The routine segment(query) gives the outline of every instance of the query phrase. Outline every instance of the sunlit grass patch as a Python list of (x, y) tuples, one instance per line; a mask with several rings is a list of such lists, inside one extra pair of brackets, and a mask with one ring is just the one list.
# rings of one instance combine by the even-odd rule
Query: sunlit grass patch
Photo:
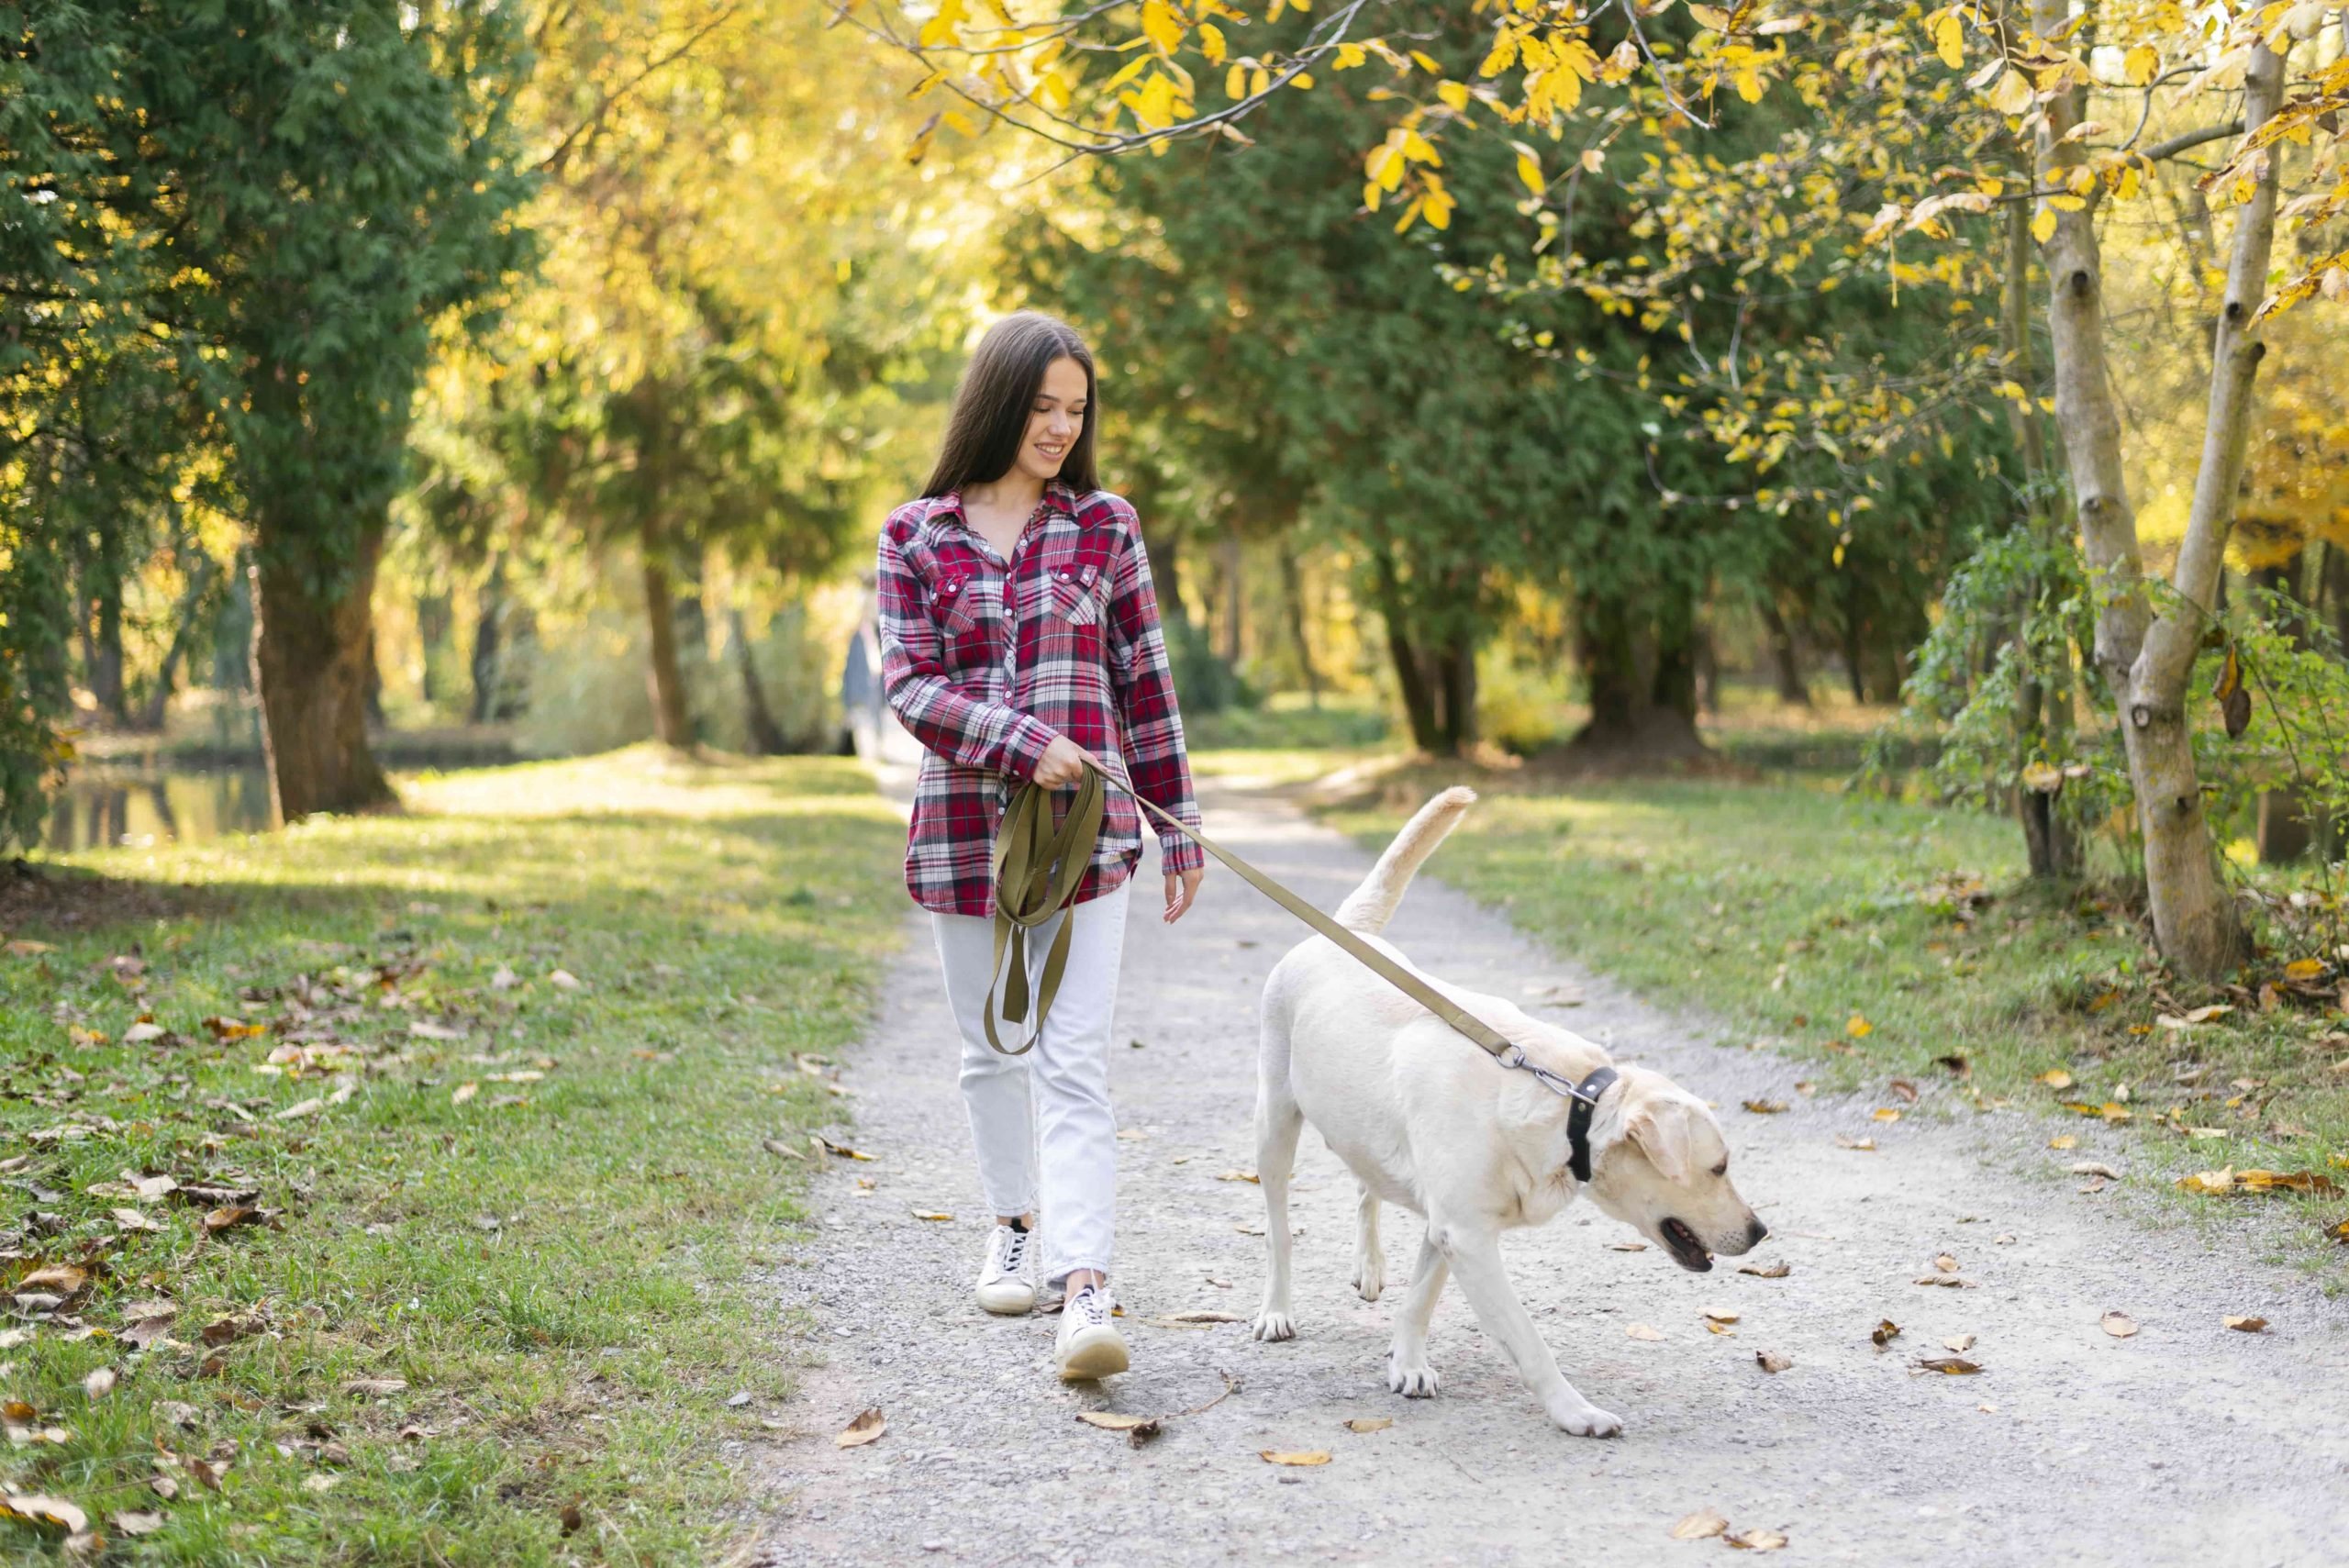
[[(64, 1266), (86, 1278), (11, 1319), (26, 1335), (0, 1354), (0, 1391), (64, 1435), (0, 1455), (8, 1486), (72, 1498), (129, 1562), (699, 1562), (726, 1530), (736, 1482), (726, 1451), (790, 1392), (773, 1311), (745, 1284), (756, 1256), (796, 1233), (805, 1166), (761, 1145), (841, 1115), (829, 1070), (868, 1017), (873, 979), (900, 925), (902, 826), (855, 765), (829, 760), (679, 762), (641, 751), (409, 782), (406, 816), (312, 822), (278, 836), (76, 857), (78, 865), (152, 884), (139, 917), (88, 929), (19, 922), (0, 962), (0, 1178), (17, 1184), (10, 1280)], [(172, 1314), (145, 1350), (126, 1340), (134, 1301)], [(160, 1510), (161, 1529), (132, 1537), (107, 1518)], [(43, 1530), (0, 1524), (0, 1546), (38, 1551)], [(167, 1175), (202, 1193), (139, 1194), (138, 1180)], [(118, 1382), (95, 1401), (83, 1380), (104, 1368)]]

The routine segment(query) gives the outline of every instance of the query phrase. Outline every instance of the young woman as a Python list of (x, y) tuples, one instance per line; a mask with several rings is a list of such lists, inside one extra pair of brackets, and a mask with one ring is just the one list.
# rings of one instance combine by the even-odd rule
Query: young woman
[[(979, 1307), (994, 1314), (1023, 1315), (1036, 1305), (1034, 1216), (1045, 1215), (1043, 1279), (1066, 1290), (1056, 1353), (1063, 1378), (1105, 1377), (1130, 1365), (1108, 1296), (1117, 1142), (1108, 1085), (1108, 1053), (1130, 875), (1140, 856), (1142, 819), (1136, 795), (1196, 828), (1198, 817), (1152, 581), (1133, 507), (1097, 485), (1094, 460), (1095, 361), (1076, 332), (1053, 317), (1022, 310), (985, 333), (958, 390), (941, 456), (922, 496), (893, 511), (881, 533), (876, 577), (883, 684), (892, 710), (923, 746), (906, 862), (908, 890), (931, 915), (948, 997), (962, 1038), (960, 1077), (985, 1197), (997, 1218), (975, 1289)], [(1109, 777), (1104, 822), (1073, 907), (1029, 937), (1032, 992), (1061, 919), (1074, 919), (1069, 959), (1050, 1016), (1031, 1052), (1013, 1057), (991, 1049), (983, 1022), (994, 974), (990, 844), (1019, 780), (1063, 788), (1081, 781), (1089, 756)], [(1195, 902), (1204, 859), (1197, 846), (1171, 829), (1161, 834), (1165, 921), (1177, 920)], [(1026, 1027), (997, 1024), (1008, 1041)]]

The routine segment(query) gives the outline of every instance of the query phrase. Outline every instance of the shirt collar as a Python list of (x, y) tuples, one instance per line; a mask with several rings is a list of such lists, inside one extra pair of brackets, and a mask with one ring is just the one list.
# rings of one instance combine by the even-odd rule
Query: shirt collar
[[(1073, 520), (1077, 517), (1077, 497), (1072, 485), (1058, 475), (1044, 482), (1044, 503)], [(928, 500), (925, 521), (933, 522), (951, 516), (958, 520), (963, 519), (962, 496), (960, 487)]]

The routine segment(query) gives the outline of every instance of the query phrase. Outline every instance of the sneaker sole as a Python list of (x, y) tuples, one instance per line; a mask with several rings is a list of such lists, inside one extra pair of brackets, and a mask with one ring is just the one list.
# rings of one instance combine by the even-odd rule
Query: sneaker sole
[(1036, 1292), (1031, 1288), (1013, 1289), (998, 1286), (993, 1295), (984, 1288), (974, 1292), (974, 1299), (981, 1309), (992, 1315), (1006, 1316), (1027, 1315), (1032, 1311), (1036, 1303)]
[(1127, 1372), (1130, 1365), (1129, 1350), (1121, 1337), (1110, 1330), (1097, 1336), (1082, 1337), (1060, 1359), (1060, 1375), (1063, 1381), (1090, 1381)]

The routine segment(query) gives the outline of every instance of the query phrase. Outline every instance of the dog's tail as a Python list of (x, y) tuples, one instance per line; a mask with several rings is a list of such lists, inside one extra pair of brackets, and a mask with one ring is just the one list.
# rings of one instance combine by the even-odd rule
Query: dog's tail
[(1343, 901), (1335, 913), (1337, 922), (1352, 929), (1368, 933), (1379, 932), (1390, 919), (1419, 867), (1428, 859), (1477, 797), (1472, 789), (1455, 786), (1437, 795), (1412, 817), (1385, 851), (1364, 883)]

